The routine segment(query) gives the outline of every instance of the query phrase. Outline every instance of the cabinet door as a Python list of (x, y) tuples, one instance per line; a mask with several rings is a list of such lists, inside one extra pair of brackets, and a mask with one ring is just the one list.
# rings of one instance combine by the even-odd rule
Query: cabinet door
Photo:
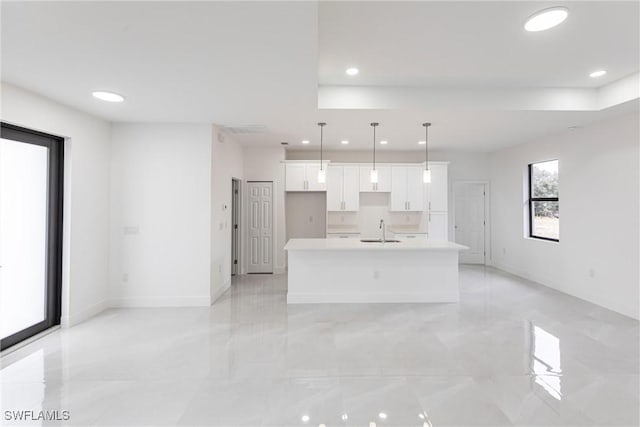
[(429, 194), (430, 210), (433, 212), (444, 212), (448, 211), (448, 179), (447, 175), (448, 165), (430, 165), (429, 167), (431, 171), (431, 182), (429, 185)]
[(392, 192), (392, 172), (390, 166), (377, 166), (376, 168), (378, 171), (378, 184), (376, 187), (377, 192)]
[(407, 210), (412, 211), (425, 211), (424, 200), (424, 192), (423, 171), (422, 167), (417, 167), (411, 166), (407, 168)]
[[(319, 163), (307, 164), (306, 169), (307, 191), (326, 191), (326, 183), (318, 183), (318, 173), (320, 169), (320, 164)], [(327, 167), (325, 164), (325, 170)]]
[(343, 169), (343, 208), (347, 211), (359, 211), (360, 174), (358, 166), (345, 166)]
[(408, 209), (407, 190), (407, 167), (401, 166), (393, 166), (391, 169), (391, 184), (390, 211), (405, 211)]
[(327, 181), (326, 185), (327, 191), (327, 211), (339, 211), (343, 210), (343, 167), (331, 166), (327, 168)]
[(448, 241), (448, 221), (446, 212), (435, 213), (431, 212), (433, 213), (428, 214), (428, 240), (441, 240)]
[(370, 172), (372, 168), (371, 166), (360, 166), (359, 168), (360, 176), (359, 180), (360, 192), (375, 192), (375, 186), (370, 180)]
[(306, 180), (306, 164), (286, 164), (285, 169), (285, 187), (286, 191), (306, 191), (306, 186), (305, 184)]

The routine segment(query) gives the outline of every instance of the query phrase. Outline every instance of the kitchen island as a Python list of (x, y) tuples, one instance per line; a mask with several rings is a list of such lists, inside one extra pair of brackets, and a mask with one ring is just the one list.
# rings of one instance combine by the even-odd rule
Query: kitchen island
[(396, 242), (362, 242), (357, 239), (290, 239), (284, 248), (288, 253), (288, 291), (287, 300), (288, 304), (303, 303), (399, 303), (454, 302), (459, 301), (458, 276), (458, 253), (468, 247), (445, 241), (411, 240)]

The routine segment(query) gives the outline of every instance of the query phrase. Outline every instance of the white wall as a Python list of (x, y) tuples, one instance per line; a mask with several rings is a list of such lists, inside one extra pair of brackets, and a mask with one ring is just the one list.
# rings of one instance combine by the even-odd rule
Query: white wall
[(0, 115), (3, 121), (28, 128), (65, 137), (65, 163), (63, 245), (63, 269), (62, 326), (71, 326), (103, 310), (106, 306), (108, 284), (109, 230), (109, 181), (110, 125), (105, 121), (3, 82), (1, 86), (2, 96), (2, 109)]
[[(273, 148), (266, 148), (244, 147), (243, 151), (244, 165), (244, 174), (245, 182), (250, 181), (273, 181), (274, 187), (274, 220), (274, 273), (280, 273), (285, 271), (285, 257), (284, 246), (286, 242), (285, 237), (285, 202), (284, 179), (285, 177), (284, 166), (281, 162), (285, 159), (285, 150), (279, 147)], [(244, 243), (245, 251), (243, 251), (242, 271), (244, 274), (247, 270), (245, 261), (247, 258), (246, 249), (247, 245)], [(243, 223), (247, 223), (246, 209), (243, 209), (244, 215)]]
[(212, 130), (209, 124), (114, 124), (112, 133), (111, 180), (111, 230), (110, 303), (114, 306), (204, 306), (210, 304), (211, 279), (211, 188)]
[[(213, 126), (212, 133), (212, 155), (211, 190), (212, 194), (211, 229), (212, 233), (211, 238), (211, 300), (212, 304), (231, 284), (232, 206), (232, 179), (243, 179), (243, 149), (232, 137), (217, 126)], [(242, 234), (242, 221), (240, 229)]]
[[(499, 151), (490, 156), (492, 175), (492, 225), (493, 263), (498, 267), (635, 318), (639, 317), (639, 274), (638, 270), (639, 250), (639, 117), (633, 114), (541, 140)], [(527, 164), (548, 159), (559, 159), (560, 235), (560, 242), (556, 243), (526, 238), (524, 186)]]

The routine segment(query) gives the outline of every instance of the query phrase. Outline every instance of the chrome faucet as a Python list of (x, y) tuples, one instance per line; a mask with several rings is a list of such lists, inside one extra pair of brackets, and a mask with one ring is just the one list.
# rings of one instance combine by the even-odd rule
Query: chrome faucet
[(382, 230), (382, 243), (385, 243), (386, 239), (386, 226), (383, 219), (381, 219), (379, 228)]

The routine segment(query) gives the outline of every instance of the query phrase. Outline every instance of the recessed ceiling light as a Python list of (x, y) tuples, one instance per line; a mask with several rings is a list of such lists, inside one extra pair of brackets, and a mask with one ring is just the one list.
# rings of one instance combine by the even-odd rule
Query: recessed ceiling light
[(358, 68), (352, 67), (348, 68), (345, 70), (346, 74), (350, 76), (354, 76), (358, 74), (359, 72)]
[(310, 419), (311, 418), (307, 415), (303, 415), (301, 418), (301, 421), (305, 423), (309, 421)]
[(380, 143), (381, 145), (385, 145), (388, 144), (388, 141), (384, 140), (381, 140)]
[(426, 143), (427, 142), (422, 140), (417, 142), (419, 143), (417, 144), (421, 145), (425, 145)]
[(538, 12), (529, 17), (526, 22), (524, 27), (526, 31), (533, 32), (543, 31), (555, 27), (564, 21), (567, 17), (569, 12), (566, 7), (559, 6), (545, 9)]
[(91, 94), (96, 98), (104, 101), (111, 102), (123, 102), (125, 98), (122, 96), (118, 94), (112, 92), (104, 91), (95, 91)]
[(608, 72), (605, 70), (598, 70), (589, 74), (590, 77), (595, 78), (603, 76)]
[(309, 140), (302, 140), (301, 143), (306, 145), (307, 144), (311, 143), (310, 142)]
[(345, 145), (349, 144), (349, 141), (347, 140), (343, 140), (342, 139), (341, 144)]
[(387, 418), (387, 414), (383, 412), (380, 412), (378, 415), (380, 419), (385, 419)]

